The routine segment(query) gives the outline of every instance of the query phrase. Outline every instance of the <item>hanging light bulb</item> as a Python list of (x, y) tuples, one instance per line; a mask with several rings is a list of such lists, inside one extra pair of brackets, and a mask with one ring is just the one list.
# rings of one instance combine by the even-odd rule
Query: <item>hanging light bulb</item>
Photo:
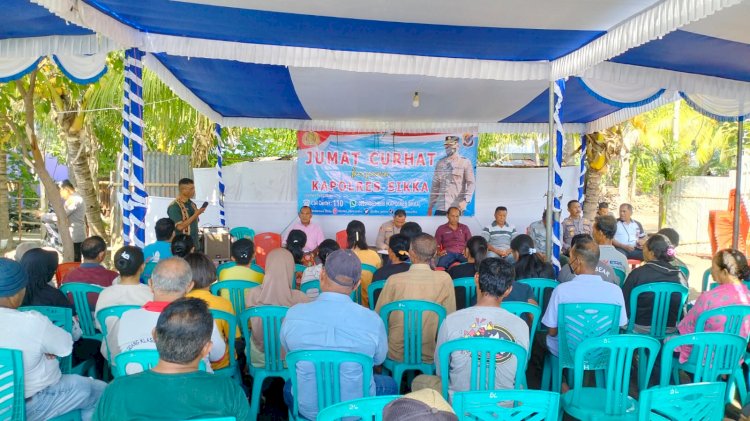
[(415, 92), (413, 98), (412, 105), (415, 109), (416, 108), (420, 106), (420, 101), (419, 92)]

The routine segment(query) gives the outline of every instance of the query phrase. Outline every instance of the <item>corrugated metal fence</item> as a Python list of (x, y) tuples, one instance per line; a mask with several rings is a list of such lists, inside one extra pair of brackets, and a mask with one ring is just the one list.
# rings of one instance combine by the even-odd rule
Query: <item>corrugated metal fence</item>
[[(146, 151), (144, 156), (145, 186), (149, 196), (170, 197), (176, 197), (178, 193), (177, 185), (179, 180), (186, 177), (194, 178), (189, 156)], [(99, 181), (99, 194), (103, 210), (110, 211), (110, 215), (113, 226), (119, 226), (121, 215), (117, 198), (120, 191), (121, 181), (119, 171), (112, 171), (109, 181)], [(122, 159), (118, 156), (118, 162)]]

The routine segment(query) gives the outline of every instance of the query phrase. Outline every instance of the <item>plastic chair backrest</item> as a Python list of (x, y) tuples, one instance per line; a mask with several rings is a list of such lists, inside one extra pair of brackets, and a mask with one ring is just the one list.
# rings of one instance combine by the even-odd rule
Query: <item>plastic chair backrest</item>
[(710, 267), (704, 271), (702, 279), (702, 285), (701, 292), (705, 292), (708, 288), (710, 280), (712, 279), (711, 269)]
[(621, 286), (623, 286), (626, 278), (626, 273), (623, 269), (612, 267), (613, 270), (618, 279), (620, 287)]
[(219, 296), (221, 291), (225, 289), (229, 292), (229, 299), (236, 314), (239, 314), (245, 310), (245, 290), (260, 286), (260, 284), (254, 282), (242, 280), (228, 280), (224, 281), (219, 281), (210, 286), (210, 292), (214, 295)]
[(76, 312), (80, 326), (83, 332), (83, 337), (89, 339), (101, 340), (101, 334), (96, 332), (93, 315), (93, 310), (90, 305), (88, 299), (88, 294), (92, 293), (98, 295), (104, 288), (100, 286), (84, 283), (65, 283), (59, 289), (66, 295), (70, 294), (72, 297), (72, 302), (75, 306)]
[(319, 421), (333, 421), (348, 417), (360, 417), (361, 420), (381, 421), (384, 407), (394, 400), (399, 398), (399, 395), (390, 395), (388, 396), (380, 396), (364, 398), (342, 402), (329, 406), (319, 412), (316, 419)]
[[(135, 364), (142, 368), (138, 372), (150, 369), (157, 365), (159, 358), (158, 350), (136, 350), (123, 352), (115, 356), (114, 377), (118, 377), (125, 376), (129, 374), (135, 374), (135, 372), (128, 373), (127, 371), (128, 365)], [(199, 370), (206, 371), (206, 365), (204, 360), (199, 361)]]
[(639, 397), (638, 421), (650, 421), (654, 419), (664, 419), (686, 421), (723, 420), (725, 411), (724, 395), (726, 387), (724, 383), (717, 382), (713, 383), (694, 383), (675, 386), (655, 387), (642, 391)]
[(362, 288), (361, 281), (358, 286), (350, 293), (350, 297), (352, 301), (358, 304), (362, 304)]
[(61, 285), (65, 277), (68, 273), (74, 269), (78, 268), (82, 262), (65, 262), (60, 264), (59, 264), (57, 268), (55, 273), (56, 275), (57, 285)]
[(530, 329), (530, 341), (533, 341), (534, 336), (537, 331), (540, 319), (541, 319), (541, 308), (537, 305), (526, 302), (512, 301), (503, 301), (500, 307), (519, 317), (523, 318), (523, 314), (530, 314), (533, 319)]
[(341, 230), (336, 233), (335, 238), (336, 241), (340, 248), (345, 249), (349, 248), (348, 245), (348, 241), (347, 237), (346, 230)]
[(548, 302), (545, 298), (547, 295), (547, 290), (552, 290), (560, 284), (555, 280), (543, 278), (528, 278), (526, 279), (518, 280), (517, 282), (529, 285), (532, 289), (535, 299), (542, 309), (542, 314), (545, 313)]
[(195, 419), (195, 418), (188, 420), (182, 420), (185, 421), (236, 421), (236, 417), (220, 417), (218, 418), (203, 418)]
[(314, 280), (308, 281), (300, 285), (300, 291), (306, 294), (307, 294), (308, 290), (315, 289), (319, 291), (320, 291), (320, 281), (316, 279), (317, 280)]
[(559, 407), (560, 393), (537, 390), (491, 390), (484, 391), (454, 392), (452, 402), (452, 407), (460, 419), (499, 420), (519, 421), (524, 420), (552, 420), (557, 421), (559, 414)]
[(21, 351), (12, 349), (0, 348), (0, 419), (5, 420), (23, 421), (25, 417), (24, 374), (22, 355)]
[(292, 289), (297, 289), (297, 283), (298, 275), (301, 279), (301, 275), (307, 268), (307, 267), (301, 264), (295, 264), (295, 268), (293, 276), (291, 280), (291, 285)]
[(731, 376), (738, 367), (744, 354), (747, 340), (734, 334), (717, 332), (704, 332), (674, 336), (664, 343), (662, 353), (660, 386), (668, 386), (674, 360), (673, 353), (676, 348), (683, 345), (692, 346), (689, 361), (695, 362), (693, 377), (693, 382), (710, 382), (722, 380), (721, 376), (726, 375)]
[(558, 311), (559, 343), (558, 352), (559, 362), (562, 367), (574, 367), (574, 357), (577, 347), (587, 339), (601, 337), (607, 335), (615, 335), (619, 333), (619, 325), (621, 309), (619, 305), (596, 303), (571, 303), (560, 305)]
[(741, 336), (742, 328), (743, 324), (750, 323), (750, 306), (746, 305), (729, 305), (715, 308), (702, 312), (699, 316), (696, 323), (696, 332), (703, 332), (707, 323), (713, 318), (714, 323), (724, 318), (724, 328), (723, 332)]
[(381, 291), (384, 287), (386, 283), (386, 280), (379, 280), (377, 281), (373, 281), (367, 288), (369, 300), (369, 306), (371, 310), (374, 310)]
[(96, 319), (100, 327), (102, 334), (102, 339), (107, 350), (107, 360), (111, 362), (111, 353), (109, 347), (109, 342), (107, 341), (108, 329), (106, 324), (106, 320), (111, 317), (115, 317), (119, 320), (124, 312), (140, 308), (136, 305), (120, 305), (116, 306), (111, 306), (100, 309), (96, 314)]
[(375, 266), (369, 264), (363, 263), (361, 264), (361, 268), (363, 272), (366, 271), (373, 275), (377, 269)]
[(472, 304), (472, 299), (475, 299), (477, 292), (476, 281), (474, 277), (465, 277), (459, 278), (453, 280), (454, 289), (463, 288), (464, 292), (463, 301), (464, 305), (460, 307), (459, 302), (460, 298), (458, 293), (454, 295), (456, 295), (456, 308), (469, 308)]
[(288, 310), (288, 307), (278, 306), (259, 306), (250, 308), (239, 314), (239, 321), (243, 336), (245, 339), (245, 349), (246, 357), (249, 358), (251, 354), (250, 342), (251, 340), (251, 333), (250, 324), (251, 318), (260, 318), (263, 326), (263, 351), (265, 358), (265, 364), (263, 368), (268, 371), (275, 372), (281, 372), (285, 370), (279, 334), (282, 322)]
[[(72, 317), (72, 310), (69, 308), (50, 306), (25, 306), (17, 308), (20, 311), (37, 311), (45, 316), (56, 326), (72, 334), (72, 328), (73, 324)], [(72, 354), (65, 357), (58, 357), (61, 372), (64, 374), (70, 374), (72, 371)]]
[[(716, 282), (711, 282), (709, 286), (709, 290), (712, 290), (719, 286), (720, 284)], [(749, 280), (742, 281), (746, 287), (746, 288), (750, 289), (750, 280)]]
[(678, 268), (682, 273), (685, 279), (689, 281), (690, 273), (689, 269), (685, 266), (678, 266)]
[(524, 347), (516, 343), (502, 339), (473, 337), (457, 339), (443, 343), (438, 350), (438, 360), (442, 381), (442, 395), (447, 401), (448, 397), (450, 362), (453, 352), (459, 351), (461, 356), (471, 358), (471, 362), (467, 365), (472, 368), (470, 376), (470, 390), (492, 390), (497, 389), (495, 382), (497, 363), (503, 364), (513, 356), (516, 356), (516, 368), (515, 385), (517, 389), (526, 385), (526, 378), (527, 352)]
[(255, 236), (255, 232), (253, 229), (246, 227), (235, 227), (230, 230), (230, 235), (234, 241), (241, 239), (246, 239), (253, 240)]
[(634, 328), (638, 305), (639, 296), (646, 294), (650, 294), (653, 298), (652, 302), (651, 321), (649, 335), (658, 339), (664, 339), (667, 335), (667, 326), (670, 313), (672, 309), (672, 299), (675, 293), (679, 295), (679, 305), (677, 309), (676, 322), (679, 322), (682, 311), (688, 296), (688, 288), (678, 283), (666, 282), (653, 282), (647, 284), (641, 285), (633, 289), (631, 293), (629, 307), (631, 316), (628, 323), (627, 332), (632, 333)]
[(229, 366), (221, 369), (222, 370), (234, 370), (237, 364), (237, 358), (235, 346), (237, 327), (237, 315), (215, 309), (209, 309), (214, 319), (223, 321), (227, 323), (227, 337), (223, 339), (227, 340), (227, 346), (229, 361)]
[(282, 242), (281, 235), (277, 233), (267, 232), (263, 233), (255, 234), (254, 244), (256, 249), (255, 258), (257, 264), (264, 269), (267, 255), (273, 250), (281, 247)]
[(216, 269), (216, 273), (217, 277), (219, 276), (222, 270), (230, 268), (235, 266), (238, 264), (234, 261), (230, 261), (220, 264)]
[(423, 332), (423, 313), (428, 312), (434, 313), (438, 318), (437, 329), (439, 329), (446, 316), (446, 312), (445, 308), (438, 304), (431, 302), (419, 300), (399, 300), (387, 304), (382, 307), (379, 314), (384, 323), (386, 332), (389, 332), (389, 319), (392, 312), (401, 312), (403, 315), (403, 344), (404, 346), (403, 363), (408, 364), (422, 364), (422, 351), (423, 335), (429, 335), (430, 339), (437, 337), (437, 331), (433, 332)]
[[(361, 354), (341, 351), (321, 350), (304, 350), (287, 353), (286, 360), (292, 383), (292, 395), (296, 397), (300, 396), (298, 390), (299, 386), (296, 372), (298, 363), (305, 363), (308, 369), (312, 368), (315, 373), (315, 380), (317, 392), (317, 406), (319, 410), (340, 402), (341, 391), (340, 382), (340, 371), (342, 364), (351, 363), (360, 365), (362, 369), (362, 397), (369, 397), (372, 378), (373, 361), (371, 357)], [(295, 420), (299, 418), (299, 401), (295, 397), (291, 413)]]
[(634, 353), (640, 350), (648, 351), (645, 355), (645, 361), (639, 361), (639, 364), (646, 364), (645, 378), (649, 379), (660, 347), (660, 342), (656, 339), (645, 335), (623, 334), (588, 339), (579, 344), (575, 352), (574, 364), (576, 373), (582, 373), (574, 376), (571, 400), (574, 406), (578, 404), (585, 399), (590, 398), (583, 386), (584, 370), (596, 369), (600, 367), (604, 368), (605, 383), (603, 389), (605, 394), (604, 413), (611, 417), (625, 414), (628, 408), (628, 398), (631, 376), (632, 361)]
[(150, 261), (145, 264), (144, 270), (141, 276), (141, 281), (150, 279), (150, 277), (158, 262)]

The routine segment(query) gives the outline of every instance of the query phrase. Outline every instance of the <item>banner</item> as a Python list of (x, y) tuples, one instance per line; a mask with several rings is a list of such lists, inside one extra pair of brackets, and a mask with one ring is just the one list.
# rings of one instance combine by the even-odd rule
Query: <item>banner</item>
[(466, 216), (474, 216), (478, 136), (474, 133), (444, 134), (398, 134), (364, 133), (309, 132), (299, 131), (298, 136), (298, 201), (300, 206), (310, 206), (315, 214), (332, 215), (390, 215), (398, 209), (404, 209), (410, 215), (444, 214), (451, 206), (459, 207)]

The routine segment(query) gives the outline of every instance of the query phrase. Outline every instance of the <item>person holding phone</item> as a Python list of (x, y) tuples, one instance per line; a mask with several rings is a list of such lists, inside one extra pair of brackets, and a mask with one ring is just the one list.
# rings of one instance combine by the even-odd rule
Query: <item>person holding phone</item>
[(205, 201), (200, 208), (191, 200), (195, 195), (195, 191), (194, 180), (187, 178), (183, 178), (178, 183), (178, 187), (179, 195), (169, 206), (167, 210), (168, 216), (175, 224), (175, 232), (189, 235), (192, 239), (197, 252), (202, 248), (198, 238), (198, 226), (199, 216), (204, 212), (208, 205)]

